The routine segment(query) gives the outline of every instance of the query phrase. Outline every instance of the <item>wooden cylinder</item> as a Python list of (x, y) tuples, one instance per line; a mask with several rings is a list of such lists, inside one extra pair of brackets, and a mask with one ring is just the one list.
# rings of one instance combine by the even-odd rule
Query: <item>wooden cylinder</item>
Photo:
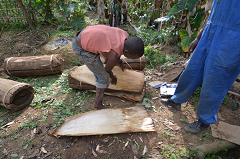
[(145, 56), (144, 55), (141, 57), (137, 59), (131, 59), (127, 58), (123, 55), (122, 54), (121, 59), (123, 63), (125, 69), (126, 68), (136, 70), (143, 70), (145, 68), (146, 60)]
[(68, 81), (69, 87), (76, 89), (83, 90), (96, 90), (96, 86), (92, 85), (82, 82), (79, 81), (72, 77), (71, 74), (68, 74)]
[(33, 76), (46, 75), (62, 73), (63, 67), (63, 63), (62, 65), (63, 60), (60, 55), (56, 54), (52, 54), (54, 55), (35, 56), (19, 57), (14, 57), (6, 58), (4, 61), (4, 66), (3, 64), (4, 71), (7, 75), (12, 76)]
[(6, 79), (4, 79), (0, 78), (0, 104), (8, 109), (15, 110), (19, 110), (24, 108), (29, 105), (32, 101), (34, 96), (34, 90), (32, 86), (28, 84), (24, 83), (22, 83)]
[[(122, 54), (121, 58), (120, 58), (125, 69), (126, 68), (136, 70), (143, 70), (145, 68), (146, 62), (146, 57), (144, 55), (141, 57), (137, 59), (132, 59), (128, 58), (123, 55)], [(106, 64), (105, 63), (105, 61), (102, 56), (100, 56), (102, 63)], [(121, 63), (119, 63), (120, 68), (121, 67)]]

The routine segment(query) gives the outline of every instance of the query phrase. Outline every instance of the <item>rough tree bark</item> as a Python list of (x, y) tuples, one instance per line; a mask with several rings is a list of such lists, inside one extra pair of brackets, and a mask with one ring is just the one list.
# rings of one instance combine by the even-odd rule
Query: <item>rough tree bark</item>
[(23, 5), (22, 0), (16, 0), (16, 1), (18, 5), (21, 9), (25, 17), (25, 18), (27, 21), (32, 30), (34, 30), (36, 26), (35, 26), (34, 22), (31, 18), (25, 6)]

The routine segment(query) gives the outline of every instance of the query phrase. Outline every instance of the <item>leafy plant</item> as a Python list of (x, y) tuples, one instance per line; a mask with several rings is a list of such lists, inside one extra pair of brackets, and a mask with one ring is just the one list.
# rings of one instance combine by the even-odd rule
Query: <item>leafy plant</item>
[(182, 157), (187, 156), (185, 149), (181, 148), (179, 148), (181, 158)]
[(179, 33), (181, 40), (181, 46), (183, 50), (184, 51), (188, 51), (188, 48), (190, 44), (197, 36), (197, 32), (193, 33), (190, 37), (188, 33), (185, 29), (181, 29), (180, 31), (179, 29)]
[(79, 9), (78, 3), (74, 3), (69, 5), (65, 4), (64, 1), (58, 1), (59, 7), (58, 9), (62, 12), (63, 16), (61, 18), (61, 22), (66, 19), (67, 20), (67, 24), (70, 24), (68, 25), (62, 24), (58, 26), (59, 30), (65, 30), (69, 28), (79, 29), (83, 28), (83, 26), (85, 23), (84, 18), (85, 20), (85, 15), (84, 17), (85, 12), (81, 9)]
[(189, 10), (191, 13), (193, 10), (197, 5), (199, 1), (200, 0), (179, 0), (178, 3), (173, 6), (169, 13), (170, 14), (176, 14), (183, 10)]
[(140, 27), (140, 31), (141, 31), (137, 36), (141, 38), (143, 41), (145, 46), (155, 44), (167, 44), (171, 39), (175, 39), (176, 38), (178, 33), (172, 31), (176, 28), (172, 27), (167, 27), (163, 29), (160, 31), (155, 30), (155, 29)]
[(28, 139), (23, 141), (23, 145), (24, 147), (23, 148), (24, 150), (27, 149), (27, 148), (29, 145), (30, 144)]
[[(158, 23), (166, 21), (171, 21), (173, 18), (176, 19), (177, 14), (182, 11), (182, 12), (186, 14), (186, 23), (188, 27), (188, 32), (186, 28), (182, 28), (179, 30), (179, 34), (181, 39), (181, 44), (183, 51), (187, 51), (190, 44), (196, 37), (197, 35), (197, 31), (200, 27), (200, 25), (203, 20), (202, 16), (201, 15), (204, 11), (204, 10), (200, 8), (195, 12), (195, 16), (194, 18), (189, 18), (189, 13), (193, 11), (194, 8), (198, 5), (199, 1), (200, 0), (179, 0), (178, 3), (177, 3), (172, 7), (167, 16), (155, 19), (155, 22)], [(191, 21), (189, 20), (191, 19)], [(195, 33), (192, 33), (193, 32)]]

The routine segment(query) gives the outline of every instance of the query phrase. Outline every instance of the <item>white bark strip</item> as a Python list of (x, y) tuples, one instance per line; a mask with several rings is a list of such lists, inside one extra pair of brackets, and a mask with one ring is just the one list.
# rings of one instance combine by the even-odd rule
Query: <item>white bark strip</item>
[(143, 105), (141, 106), (137, 106), (126, 108), (113, 108), (91, 111), (86, 113), (80, 114), (67, 118), (63, 124), (55, 129), (51, 134), (57, 137), (60, 136), (80, 136), (91, 135), (114, 134), (120, 133), (139, 132), (143, 132), (156, 131), (153, 124), (152, 120), (149, 116)]

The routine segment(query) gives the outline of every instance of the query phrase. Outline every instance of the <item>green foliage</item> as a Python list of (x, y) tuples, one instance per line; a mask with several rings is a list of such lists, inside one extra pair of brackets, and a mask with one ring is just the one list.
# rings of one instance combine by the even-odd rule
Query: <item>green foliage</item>
[(159, 49), (155, 49), (150, 45), (149, 45), (145, 47), (144, 54), (146, 58), (147, 66), (147, 68), (153, 68), (158, 64), (163, 64), (167, 62), (173, 62), (177, 59), (176, 58), (175, 56), (171, 56), (165, 53), (159, 54)]
[(189, 124), (187, 121), (181, 120), (182, 123)]
[(22, 146), (23, 144), (23, 148), (24, 150), (27, 149), (27, 148), (29, 145), (30, 144), (28, 139), (26, 140), (24, 140)]
[(178, 3), (173, 6), (170, 11), (169, 14), (176, 14), (183, 10), (189, 10), (191, 13), (193, 10), (197, 5), (199, 1), (200, 0), (179, 0)]
[(226, 95), (222, 104), (227, 105), (230, 101), (227, 95)]
[(182, 157), (187, 156), (185, 149), (181, 148), (179, 148), (181, 158)]
[(151, 107), (151, 106), (150, 102), (148, 98), (144, 98), (142, 102), (135, 104), (138, 105), (145, 105), (145, 108), (150, 109)]
[[(231, 107), (232, 111), (234, 111), (238, 109), (239, 109), (239, 103), (232, 99), (228, 99), (228, 102), (225, 103), (230, 103), (231, 101)], [(225, 98), (226, 98), (226, 97), (225, 96)], [(224, 98), (224, 100), (225, 100), (225, 99)]]
[(187, 0), (179, 0), (179, 2), (172, 7), (169, 13), (170, 14), (176, 14), (180, 12), (181, 11), (186, 9), (186, 6)]
[(43, 18), (48, 21), (53, 21), (55, 18), (52, 11), (53, 10), (52, 6), (53, 8), (52, 2), (53, 4), (54, 0), (38, 0), (34, 1), (26, 4), (30, 7), (31, 7), (34, 12), (36, 12), (41, 15), (45, 17)]
[(169, 40), (170, 39), (176, 38), (177, 34), (176, 36), (177, 33), (171, 34), (174, 29), (174, 27), (169, 27), (165, 29), (163, 29), (160, 31), (155, 30), (151, 29), (148, 29), (141, 27), (140, 31), (141, 31), (139, 35), (136, 36), (140, 37), (143, 41), (145, 46), (147, 45), (158, 44), (162, 44), (160, 43), (167, 44)]
[[(93, 96), (93, 93), (89, 92), (81, 91), (76, 91), (69, 87), (67, 80), (68, 74), (68, 70), (64, 70), (61, 76), (56, 75), (39, 77), (40, 78), (26, 78), (22, 79), (20, 78), (14, 80), (18, 80), (20, 82), (28, 83), (32, 85), (34, 89), (34, 98), (30, 106), (43, 109), (50, 108), (55, 110), (56, 111), (52, 114), (54, 115), (56, 120), (52, 127), (54, 128), (62, 124), (65, 118), (80, 113), (82, 113), (93, 110), (92, 108), (86, 108), (85, 110), (81, 110), (77, 105), (81, 105), (85, 103), (89, 100), (89, 98)], [(46, 121), (48, 117), (47, 115), (43, 115), (39, 120), (27, 120), (22, 124), (18, 127), (21, 128), (35, 128), (37, 124), (37, 123)], [(53, 96), (60, 96), (62, 95), (66, 95), (70, 97), (59, 100), (52, 100), (51, 102), (47, 101), (48, 102), (41, 102), (47, 99), (51, 98)], [(74, 95), (70, 94), (74, 93)]]
[[(170, 21), (171, 21), (173, 16), (175, 20), (177, 18), (177, 14), (181, 11), (186, 11), (186, 14), (193, 11), (193, 10), (197, 5), (199, 1), (200, 0), (179, 0), (178, 3), (177, 3), (172, 7), (167, 16), (155, 19), (155, 21), (156, 23)], [(183, 28), (179, 30), (179, 34), (181, 39), (181, 46), (184, 52), (188, 51), (188, 48), (190, 44), (197, 36), (197, 32), (194, 32), (190, 37), (189, 35), (185, 28)], [(198, 30), (203, 19), (201, 15), (204, 11), (203, 9), (199, 9), (195, 12), (195, 16), (194, 18), (190, 18), (191, 20), (190, 22), (191, 26), (191, 30)]]
[(60, 22), (64, 22), (62, 21), (67, 20), (67, 22), (66, 24), (62, 24), (58, 26), (59, 30), (65, 30), (71, 28), (77, 29), (78, 30), (84, 27), (85, 21), (85, 12), (81, 9), (80, 8), (81, 3), (73, 3), (69, 5), (65, 4), (64, 1), (58, 1), (58, 11), (63, 15), (60, 20)]
[(202, 18), (201, 13), (205, 10), (199, 9), (200, 10), (196, 11), (195, 15), (197, 15), (191, 20), (190, 24), (192, 24), (193, 28), (200, 28), (200, 26), (201, 22), (205, 19), (205, 15), (204, 18)]
[(164, 54), (160, 56), (158, 52), (158, 49), (155, 49), (149, 45), (145, 47), (144, 55), (145, 55), (147, 62), (147, 67), (149, 68), (153, 68), (157, 65), (156, 64), (160, 63), (158, 64), (164, 64), (165, 62), (165, 54)]
[[(21, 31), (31, 28), (28, 26), (29, 25), (23, 22), (16, 22), (14, 23), (9, 24), (7, 23), (4, 27), (4, 32), (5, 31)], [(4, 25), (0, 23), (0, 28), (2, 28), (3, 26)]]
[(194, 32), (190, 37), (188, 33), (185, 29), (181, 29), (180, 31), (179, 29), (179, 33), (181, 40), (181, 44), (183, 51), (188, 51), (189, 46), (192, 41), (197, 37), (197, 32)]

